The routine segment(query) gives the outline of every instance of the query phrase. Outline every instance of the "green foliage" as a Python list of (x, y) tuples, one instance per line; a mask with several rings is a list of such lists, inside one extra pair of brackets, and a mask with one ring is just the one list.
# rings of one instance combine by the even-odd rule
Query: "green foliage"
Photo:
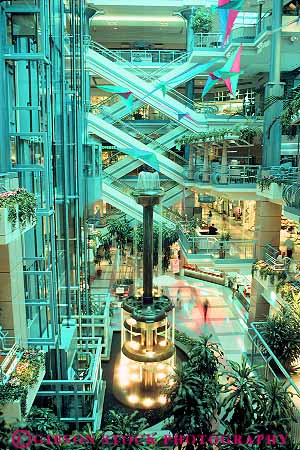
[[(179, 238), (177, 229), (170, 228), (163, 224), (162, 225), (162, 245), (163, 259), (162, 264), (164, 272), (168, 268), (170, 260), (171, 252), (171, 247)], [(153, 258), (154, 266), (158, 265), (158, 250), (159, 238), (160, 228), (156, 224), (153, 228)], [(143, 226), (141, 223), (136, 229), (133, 234), (136, 241), (137, 248), (138, 252), (143, 252)]]
[(276, 183), (279, 187), (280, 186), (285, 182), (281, 177), (273, 176), (268, 176), (264, 177), (259, 180), (258, 181), (258, 187), (259, 187), (261, 191), (268, 190), (269, 190), (272, 183)]
[(6, 192), (0, 194), (0, 208), (8, 208), (8, 219), (14, 229), (16, 226), (17, 218), (19, 218), (20, 226), (25, 227), (28, 222), (36, 222), (36, 213), (37, 203), (34, 194), (27, 192), (24, 188), (19, 188), (15, 191)]
[(265, 280), (269, 277), (270, 282), (273, 286), (276, 280), (277, 281), (283, 281), (286, 279), (287, 275), (285, 271), (276, 270), (271, 266), (264, 261), (262, 260), (253, 263), (251, 273), (252, 271), (252, 276), (253, 276), (258, 272), (260, 276), (263, 280)]
[(126, 219), (122, 217), (120, 218), (108, 220), (108, 228), (110, 236), (115, 236), (118, 244), (122, 250), (124, 249), (127, 241), (131, 236), (132, 232), (132, 228), (126, 220)]
[(281, 117), (282, 130), (282, 134), (290, 136), (292, 139), (297, 133), (297, 126), (291, 124), (300, 118), (299, 110), (300, 110), (300, 92), (294, 94), (292, 99), (287, 100), (289, 101), (284, 101), (284, 106), (283, 111)]
[(253, 140), (256, 138), (262, 138), (262, 136), (263, 132), (261, 127), (252, 127), (248, 126), (246, 127), (242, 127), (239, 131), (240, 135), (240, 139), (242, 139), (250, 143), (253, 143)]
[(6, 383), (2, 382), (0, 385), (0, 405), (1, 405), (21, 399), (21, 408), (22, 414), (25, 414), (26, 408), (26, 398), (28, 391), (37, 381), (41, 369), (45, 364), (45, 356), (44, 352), (32, 348), (28, 349), (24, 349), (20, 348), (19, 350), (24, 352), (14, 371)]
[(229, 241), (231, 238), (231, 234), (228, 232), (223, 232), (225, 233), (221, 233), (220, 238), (221, 241)]
[(196, 344), (197, 340), (198, 339), (192, 338), (185, 333), (175, 329), (175, 340), (179, 342), (185, 346), (189, 349), (190, 349)]
[[(109, 419), (108, 418), (107, 424), (104, 428), (104, 431), (112, 432), (113, 434), (121, 436), (138, 436), (142, 434), (143, 430), (150, 426), (147, 421), (144, 417), (138, 418), (140, 412), (136, 411), (129, 415), (119, 413), (113, 410), (110, 410), (108, 415)], [(131, 445), (125, 444), (121, 442), (117, 446), (113, 446), (113, 449), (125, 450), (148, 450), (150, 446), (147, 446), (145, 442), (141, 441), (141, 443), (132, 442)]]
[(212, 25), (213, 17), (210, 9), (205, 7), (199, 7), (193, 19), (193, 23), (192, 25), (194, 33), (208, 33), (212, 30)]
[(1, 411), (0, 414), (0, 450), (9, 450), (14, 448), (12, 444), (10, 443), (10, 439), (12, 431), (12, 429), (10, 425), (6, 424), (5, 420), (1, 417), (2, 415)]
[(181, 145), (188, 144), (207, 144), (220, 143), (224, 142), (224, 140), (232, 138), (233, 139), (242, 139), (252, 143), (255, 137), (261, 138), (262, 134), (262, 130), (260, 127), (251, 126), (241, 127), (225, 129), (215, 129), (205, 132), (195, 133), (191, 134), (187, 134), (179, 138), (175, 142), (178, 149)]
[(253, 372), (258, 367), (248, 367), (246, 358), (243, 356), (241, 365), (230, 360), (229, 363), (231, 370), (225, 370), (222, 374), (227, 376), (228, 382), (223, 385), (222, 392), (225, 396), (220, 404), (219, 409), (220, 419), (224, 426), (227, 434), (227, 430), (235, 429), (238, 434), (242, 434), (256, 423), (260, 421), (263, 416), (264, 411), (263, 400), (263, 383), (257, 379)]
[(299, 307), (288, 305), (283, 307), (272, 315), (267, 318), (267, 321), (261, 324), (261, 333), (266, 342), (275, 355), (286, 368), (290, 369), (292, 365), (300, 357), (300, 335), (299, 331), (300, 327), (300, 320)]
[(267, 381), (264, 385), (264, 416), (263, 421), (259, 428), (259, 432), (266, 434), (284, 434), (288, 435), (290, 433), (292, 422), (296, 422), (295, 412), (296, 412), (294, 404), (292, 400), (293, 394), (289, 392), (285, 381), (281, 381), (274, 379), (270, 381)]
[(213, 377), (212, 379), (204, 373), (198, 374), (189, 362), (183, 363), (180, 369), (176, 368), (170, 378), (171, 384), (163, 390), (169, 402), (169, 409), (172, 417), (167, 427), (173, 432), (188, 434), (203, 434), (210, 433), (212, 426), (211, 424), (214, 413), (217, 407), (219, 388), (217, 381)]
[(220, 360), (224, 355), (219, 346), (215, 343), (209, 341), (212, 337), (212, 335), (208, 336), (200, 336), (195, 342), (193, 346), (188, 355), (190, 364), (192, 365), (199, 374), (205, 374), (212, 377), (216, 376), (217, 374), (220, 363)]
[(54, 435), (56, 434), (63, 435), (67, 427), (63, 422), (61, 422), (51, 409), (45, 408), (41, 408), (33, 407), (30, 412), (25, 419), (25, 423), (23, 428), (35, 434), (49, 434)]
[(207, 434), (211, 432), (212, 428), (212, 421), (217, 408), (218, 401), (219, 387), (217, 377), (218, 363), (218, 358), (223, 355), (217, 344), (209, 342), (210, 337), (202, 336), (196, 339), (191, 338), (185, 334), (176, 330), (175, 333), (175, 339), (190, 348), (188, 362), (183, 363), (181, 368), (175, 368), (169, 379), (169, 382), (163, 391), (167, 398), (170, 417), (168, 427), (172, 432), (188, 434)]

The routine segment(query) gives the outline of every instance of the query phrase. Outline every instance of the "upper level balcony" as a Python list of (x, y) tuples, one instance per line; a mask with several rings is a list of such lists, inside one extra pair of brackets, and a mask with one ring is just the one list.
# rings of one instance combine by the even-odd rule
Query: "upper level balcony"
[(299, 216), (300, 212), (300, 173), (298, 167), (290, 167), (283, 165), (276, 167), (264, 168), (261, 172), (258, 180), (257, 193), (259, 196), (264, 197), (276, 203), (285, 205), (291, 213)]
[(206, 166), (203, 164), (187, 165), (184, 169), (184, 178), (187, 183), (195, 184), (199, 186), (203, 185), (204, 186), (210, 185), (217, 189), (220, 188), (222, 189), (230, 187), (235, 190), (246, 190), (255, 192), (257, 180), (260, 173), (261, 165), (233, 164), (224, 167), (220, 164), (215, 163), (214, 165)]
[(246, 240), (241, 240), (233, 239), (225, 240), (222, 233), (216, 236), (203, 236), (200, 234), (208, 230), (201, 230), (200, 227), (195, 231), (195, 235), (191, 235), (184, 230), (183, 228), (179, 230), (179, 239), (183, 253), (187, 262), (192, 264), (202, 262), (209, 266), (228, 266), (242, 263), (251, 263), (255, 260), (256, 254), (256, 248), (255, 241), (250, 239)]

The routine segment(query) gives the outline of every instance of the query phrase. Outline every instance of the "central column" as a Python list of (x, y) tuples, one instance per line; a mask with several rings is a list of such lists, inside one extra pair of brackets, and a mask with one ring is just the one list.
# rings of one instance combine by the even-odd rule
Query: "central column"
[(153, 205), (148, 205), (143, 207), (143, 231), (144, 235), (143, 252), (143, 277), (144, 291), (143, 298), (144, 304), (148, 305), (153, 303)]

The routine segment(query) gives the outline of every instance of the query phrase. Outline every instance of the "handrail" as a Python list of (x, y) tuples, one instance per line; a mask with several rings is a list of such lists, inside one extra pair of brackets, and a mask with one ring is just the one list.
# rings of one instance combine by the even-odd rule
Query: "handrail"
[(120, 119), (113, 122), (114, 126), (122, 125), (120, 126), (129, 132), (127, 133), (136, 135), (137, 133), (141, 137), (140, 141), (149, 146), (152, 150), (157, 151), (161, 154), (165, 153), (170, 156), (174, 158), (175, 160), (179, 160), (182, 165), (189, 163), (185, 158), (169, 149), (168, 147), (158, 141), (153, 139), (149, 136), (143, 133), (138, 129), (133, 126), (134, 121), (129, 122), (133, 124), (130, 124)]
[[(135, 199), (134, 195), (135, 189), (131, 187), (125, 183), (122, 182), (118, 179), (104, 172), (103, 175), (103, 181), (105, 181), (109, 180), (109, 184), (111, 185), (120, 192), (131, 197)], [(156, 207), (155, 205), (154, 210), (158, 215), (161, 215), (161, 207), (162, 209), (162, 216), (166, 218), (175, 225), (176, 225), (176, 221), (170, 218), (172, 211), (165, 207), (161, 206)], [(167, 210), (168, 214), (165, 214)]]
[(167, 153), (167, 154), (172, 156), (178, 160), (183, 164), (187, 164), (188, 162), (186, 159), (171, 150), (167, 147), (156, 140), (153, 139), (149, 136), (143, 133), (139, 130), (137, 129), (133, 126), (128, 124), (128, 122), (125, 122), (121, 120), (121, 119), (113, 123), (116, 125), (120, 124), (125, 129), (138, 134), (142, 139), (140, 139), (140, 141), (149, 146), (152, 150), (156, 150), (161, 154)]
[[(152, 75), (144, 71), (138, 67), (130, 63), (126, 60), (114, 54), (114, 52), (106, 48), (100, 44), (93, 41), (90, 42), (90, 48), (99, 53), (103, 53), (105, 55), (114, 62), (118, 62), (126, 66), (132, 71), (137, 73), (139, 77), (146, 81), (150, 82), (154, 81), (159, 82), (160, 80), (156, 71), (154, 79), (153, 79)], [(168, 90), (168, 95), (176, 99), (183, 104), (194, 110), (194, 101), (172, 88), (172, 89)]]
[[(262, 357), (262, 358), (267, 362), (268, 366), (270, 361), (272, 358), (280, 370), (287, 380), (289, 384), (296, 392), (300, 397), (300, 390), (298, 386), (294, 382), (287, 371), (283, 366), (279, 360), (275, 355), (263, 337), (259, 330), (259, 328), (266, 322), (251, 322), (250, 326), (252, 330), (251, 330), (255, 335), (255, 336), (261, 343), (266, 351), (270, 355), (266, 360), (266, 355), (263, 354), (262, 349), (258, 347)], [(249, 331), (249, 337), (255, 346), (253, 337)], [(252, 359), (253, 357), (253, 350), (252, 352)], [(275, 376), (277, 375), (272, 371)]]
[[(186, 52), (183, 50), (154, 49), (145, 49), (141, 50), (135, 49), (118, 49), (116, 50), (112, 50), (115, 54), (132, 63), (136, 63), (147, 62), (163, 64), (165, 66), (177, 60), (181, 60), (184, 56), (186, 59)], [(163, 61), (166, 57), (167, 61)], [(147, 60), (143, 61), (143, 59), (144, 58)]]

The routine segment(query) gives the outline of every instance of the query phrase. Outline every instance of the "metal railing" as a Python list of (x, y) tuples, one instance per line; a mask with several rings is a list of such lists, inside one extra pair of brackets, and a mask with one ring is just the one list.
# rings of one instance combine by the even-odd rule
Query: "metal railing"
[[(272, 27), (272, 16), (269, 11), (255, 24), (246, 24), (238, 26), (233, 29), (227, 42), (224, 46), (228, 46), (230, 43), (237, 42), (254, 42), (263, 32), (271, 31)], [(222, 48), (223, 37), (222, 33), (195, 33), (194, 38), (194, 48), (206, 48), (213, 49)]]
[(279, 248), (277, 248), (269, 244), (267, 244), (264, 249), (264, 260), (273, 270), (284, 271), (285, 269), (285, 264), (281, 261), (277, 261), (277, 257), (280, 253), (280, 252)]
[[(257, 370), (259, 375), (263, 378), (269, 380), (275, 379), (279, 381), (286, 381), (286, 387), (294, 394), (300, 397), (300, 390), (287, 371), (280, 362), (264, 339), (261, 331), (264, 324), (263, 322), (253, 322), (250, 326), (248, 333), (250, 339), (251, 349), (251, 364), (253, 364), (261, 367)], [(291, 434), (296, 443), (300, 441), (300, 415), (299, 410), (295, 405), (295, 416), (298, 422), (292, 422), (291, 429)]]
[(124, 50), (122, 49), (120, 50), (111, 50), (114, 54), (123, 59), (131, 63), (144, 65), (148, 63), (153, 64), (157, 63), (160, 64), (166, 64), (171, 63), (186, 56), (186, 52), (181, 50), (159, 50), (161, 49), (153, 50), (138, 50), (128, 49)]
[(204, 168), (204, 164), (191, 165), (184, 165), (184, 177), (189, 180), (193, 180), (198, 182), (209, 183), (216, 185), (243, 185), (256, 184), (258, 178), (260, 173), (261, 165), (229, 165), (222, 171), (222, 166)]
[(231, 239), (227, 241), (222, 240), (217, 236), (190, 236), (181, 229), (179, 232), (180, 241), (184, 248), (186, 253), (200, 256), (210, 256), (216, 259), (221, 259), (230, 260), (234, 259), (249, 260), (254, 260), (256, 256), (256, 241), (252, 240), (235, 240)]
[[(91, 41), (90, 46), (91, 49), (104, 56), (114, 62), (129, 70), (129, 71), (145, 81), (151, 82), (155, 81), (156, 83), (160, 81), (160, 78), (163, 74), (162, 69), (166, 70), (167, 72), (171, 70), (170, 66), (168, 65), (165, 67), (160, 69), (160, 72), (157, 71), (151, 74), (144, 71), (139, 67), (138, 67), (114, 53), (114, 52), (95, 42)], [(183, 105), (193, 110), (195, 107), (194, 101), (193, 101), (173, 88), (168, 90), (167, 94), (178, 101)], [(176, 60), (169, 64), (174, 64), (176, 61), (176, 64), (184, 62), (180, 56), (179, 60)], [(116, 96), (118, 101), (120, 97)], [(184, 55), (184, 59), (188, 56)], [(156, 89), (159, 91), (159, 87)], [(104, 104), (102, 102), (102, 107)], [(151, 89), (151, 85), (149, 88)]]
[[(56, 380), (44, 379), (37, 395), (39, 397), (53, 398), (55, 402), (56, 415), (61, 421), (75, 423), (77, 429), (86, 424), (90, 423), (95, 432), (101, 419), (101, 395), (103, 395), (102, 386), (101, 350), (102, 344), (102, 338), (94, 337), (89, 337), (87, 344), (83, 338), (78, 338), (76, 348), (77, 354), (82, 360), (82, 356), (86, 354), (87, 367), (85, 367), (87, 375), (80, 379), (76, 379), (76, 371), (70, 379)], [(86, 350), (87, 346), (89, 350)]]
[[(287, 165), (280, 165), (282, 166), (278, 166), (266, 167), (262, 168), (260, 174), (260, 178), (269, 177), (273, 177), (280, 181), (284, 183), (285, 182), (294, 182), (298, 180), (299, 178), (299, 168), (297, 167), (291, 167)], [(275, 183), (277, 181), (274, 179)]]
[(199, 48), (222, 48), (223, 37), (222, 34), (218, 33), (195, 33), (194, 36), (194, 47)]

